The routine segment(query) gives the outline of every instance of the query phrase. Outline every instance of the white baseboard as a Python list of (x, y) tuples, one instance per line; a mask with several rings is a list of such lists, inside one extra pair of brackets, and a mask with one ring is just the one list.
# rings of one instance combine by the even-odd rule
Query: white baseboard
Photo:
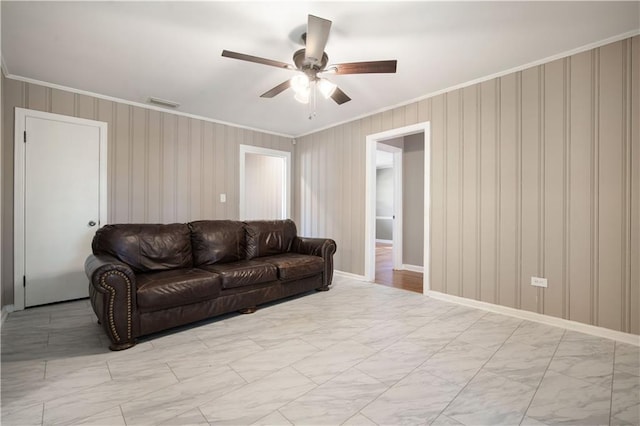
[(7, 317), (9, 313), (13, 312), (14, 308), (14, 305), (6, 305), (1, 308), (0, 325), (0, 326), (3, 324)]
[(392, 240), (380, 239), (376, 239), (376, 243), (380, 243), (391, 244), (394, 242)]
[(435, 299), (451, 302), (496, 313), (507, 315), (518, 318), (563, 328), (570, 330), (618, 341), (636, 346), (640, 346), (640, 336), (581, 323), (574, 321), (528, 311), (503, 306), (447, 294), (430, 290), (425, 293), (426, 295)]
[(402, 264), (401, 267), (402, 270), (412, 271), (413, 272), (424, 273), (424, 267), (422, 266), (412, 265), (406, 264)]
[(334, 270), (334, 275), (340, 276), (346, 278), (353, 279), (366, 282), (365, 276), (363, 275), (359, 275), (351, 273), (341, 271), (337, 270)]

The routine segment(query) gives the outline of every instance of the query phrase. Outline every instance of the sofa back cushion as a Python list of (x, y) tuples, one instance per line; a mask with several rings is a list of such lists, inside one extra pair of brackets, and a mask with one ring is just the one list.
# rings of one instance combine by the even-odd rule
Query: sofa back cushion
[(247, 242), (246, 249), (246, 258), (250, 259), (258, 257), (274, 255), (289, 252), (297, 233), (295, 224), (291, 219), (285, 220), (259, 221), (249, 221), (245, 222), (246, 228), (246, 238)]
[(228, 263), (244, 259), (245, 255), (246, 242), (245, 237), (245, 226), (243, 222), (226, 220), (204, 220), (189, 223), (189, 227), (191, 231), (191, 236), (194, 264), (197, 267), (205, 265), (211, 265), (219, 263)]
[(189, 227), (185, 224), (115, 224), (105, 226), (97, 231), (92, 243), (92, 250), (95, 255), (108, 254), (127, 264), (136, 272), (147, 272), (192, 267), (193, 263)]

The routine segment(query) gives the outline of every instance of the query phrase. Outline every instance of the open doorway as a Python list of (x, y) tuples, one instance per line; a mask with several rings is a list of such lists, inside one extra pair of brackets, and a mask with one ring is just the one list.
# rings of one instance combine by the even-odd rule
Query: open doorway
[[(427, 293), (429, 286), (429, 225), (430, 163), (429, 122), (388, 131), (368, 136), (366, 150), (366, 189), (365, 278), (370, 281), (414, 291)], [(389, 166), (387, 151), (394, 153), (394, 159)]]
[(402, 259), (402, 193), (403, 137), (376, 143), (376, 221), (375, 225), (376, 241), (376, 247), (385, 252), (385, 264), (388, 264), (390, 269), (401, 269)]
[(285, 219), (290, 217), (290, 206), (291, 152), (281, 151), (240, 144), (240, 202), (239, 211), (241, 220), (266, 220)]

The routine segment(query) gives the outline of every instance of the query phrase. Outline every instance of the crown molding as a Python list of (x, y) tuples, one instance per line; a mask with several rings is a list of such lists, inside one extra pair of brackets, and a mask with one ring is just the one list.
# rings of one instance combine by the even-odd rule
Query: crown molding
[(294, 136), (300, 138), (313, 134), (348, 123), (357, 121), (370, 116), (405, 106), (449, 92), (467, 87), (537, 66), (603, 46), (612, 43), (639, 35), (640, 35), (640, 29), (636, 29), (573, 49), (502, 71), (482, 77), (443, 89), (403, 102), (371, 111), (353, 118), (322, 127), (312, 131)]
[(293, 135), (284, 134), (266, 130), (218, 120), (203, 116), (164, 108), (144, 103), (132, 101), (124, 99), (84, 90), (21, 76), (8, 73), (3, 59), (2, 61), (2, 68), (5, 73), (5, 77), (18, 81), (42, 86), (54, 89), (62, 90), (77, 94), (89, 96), (105, 100), (142, 108), (186, 117), (228, 126), (291, 139)]

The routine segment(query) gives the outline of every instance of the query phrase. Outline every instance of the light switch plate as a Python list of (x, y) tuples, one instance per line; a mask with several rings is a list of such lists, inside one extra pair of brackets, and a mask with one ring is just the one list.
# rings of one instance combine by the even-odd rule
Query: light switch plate
[(533, 286), (546, 288), (548, 287), (546, 278), (535, 277), (531, 277), (531, 285)]
[(226, 194), (222, 193), (220, 195), (220, 201), (221, 203), (225, 203), (226, 201)]

